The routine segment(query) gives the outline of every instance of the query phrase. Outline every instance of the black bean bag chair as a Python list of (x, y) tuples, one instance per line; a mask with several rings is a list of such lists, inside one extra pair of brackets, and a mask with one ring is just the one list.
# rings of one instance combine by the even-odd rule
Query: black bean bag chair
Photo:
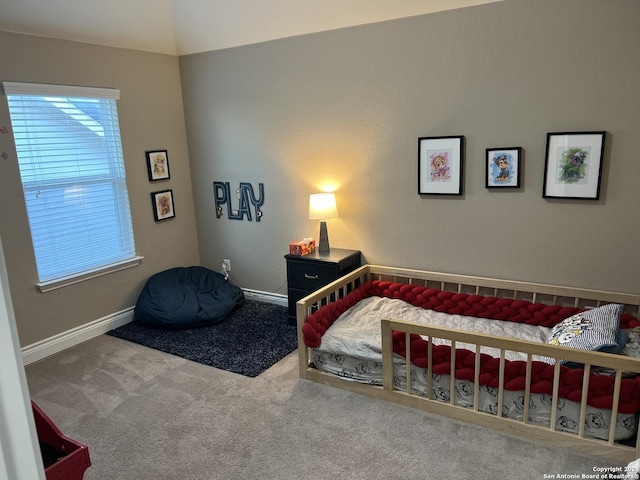
[(201, 327), (222, 321), (231, 313), (234, 308), (244, 302), (244, 295), (241, 289), (225, 280), (223, 275), (203, 267), (193, 266), (173, 268), (156, 274), (148, 279), (139, 297), (134, 310), (134, 320), (145, 326), (174, 329), (181, 329)]

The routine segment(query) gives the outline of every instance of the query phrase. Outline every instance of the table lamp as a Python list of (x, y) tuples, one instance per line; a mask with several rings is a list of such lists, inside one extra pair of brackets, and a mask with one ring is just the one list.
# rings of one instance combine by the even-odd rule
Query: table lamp
[(328, 234), (326, 222), (327, 219), (338, 217), (338, 214), (335, 197), (334, 193), (320, 193), (318, 194), (311, 194), (309, 200), (309, 219), (317, 219), (321, 220), (320, 225), (319, 243), (318, 248), (319, 252), (329, 252), (330, 250)]

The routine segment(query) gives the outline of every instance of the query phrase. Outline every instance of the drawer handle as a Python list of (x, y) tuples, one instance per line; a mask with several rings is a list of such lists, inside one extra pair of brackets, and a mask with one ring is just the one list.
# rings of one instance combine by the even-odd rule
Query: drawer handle
[(320, 277), (316, 274), (317, 275), (312, 275), (305, 273), (304, 275), (306, 279), (311, 279), (316, 280)]

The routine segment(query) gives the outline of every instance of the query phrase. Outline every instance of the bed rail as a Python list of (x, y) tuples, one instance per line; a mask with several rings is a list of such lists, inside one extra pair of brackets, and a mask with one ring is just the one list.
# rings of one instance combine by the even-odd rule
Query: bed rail
[[(619, 444), (614, 441), (623, 372), (640, 374), (640, 359), (574, 349), (488, 335), (457, 331), (384, 318), (381, 323), (383, 352), (383, 389), (399, 395), (398, 403), (414, 406), (420, 409), (511, 433), (525, 434), (529, 437), (568, 447), (579, 445), (581, 451), (628, 462), (640, 456), (640, 444), (636, 437), (636, 447)], [(433, 339), (443, 339), (451, 342), (451, 347), (454, 351), (458, 342), (475, 345), (475, 358), (479, 360), (481, 347), (492, 347), (500, 350), (499, 384), (497, 397), (498, 405), (495, 414), (479, 411), (480, 385), (480, 361), (475, 362), (474, 382), (474, 404), (472, 408), (456, 405), (456, 390), (454, 386), (456, 367), (456, 355), (451, 354), (450, 377), (451, 384), (449, 401), (445, 403), (434, 398), (430, 374), (426, 395), (418, 395), (413, 391), (409, 362), (405, 367), (405, 377), (406, 387), (404, 391), (394, 390), (394, 369), (386, 367), (393, 364), (393, 331), (404, 332), (407, 349), (404, 358), (410, 358), (410, 334), (421, 335), (429, 341), (428, 352), (428, 364), (431, 365)], [(505, 373), (505, 355), (507, 351), (524, 353), (527, 357), (524, 398), (529, 399), (530, 393), (533, 355), (555, 358), (551, 411), (549, 425), (529, 423), (529, 402), (525, 401), (521, 420), (503, 417)], [(615, 370), (615, 381), (608, 440), (601, 440), (587, 437), (585, 433), (585, 420), (587, 413), (587, 398), (591, 370), (593, 366)], [(579, 429), (577, 434), (556, 430), (561, 360), (585, 364), (582, 386)]]
[[(523, 422), (479, 411), (477, 407), (466, 408), (412, 393), (393, 389), (393, 373), (385, 367), (383, 387), (352, 382), (317, 370), (310, 361), (310, 351), (303, 342), (302, 327), (307, 317), (323, 305), (345, 296), (359, 285), (372, 280), (385, 280), (435, 288), (448, 291), (522, 300), (537, 303), (585, 308), (597, 307), (607, 303), (619, 303), (624, 305), (624, 311), (638, 317), (640, 312), (640, 295), (453, 274), (371, 265), (364, 265), (297, 302), (299, 374), (301, 378), (446, 416), (530, 438), (535, 438), (582, 452), (625, 462), (640, 458), (640, 448), (616, 444), (611, 430), (608, 441), (586, 438), (582, 421), (578, 434), (568, 433), (556, 430), (554, 417), (547, 426), (529, 423), (527, 412), (523, 413)], [(587, 365), (585, 372), (587, 388), (589, 372), (594, 365), (611, 368), (616, 371), (611, 425), (615, 425), (622, 371), (640, 372), (640, 361), (623, 357), (595, 352), (586, 352), (534, 343), (410, 324), (389, 318), (382, 324), (383, 354), (383, 365), (390, 365), (389, 358), (393, 357), (391, 334), (393, 330), (446, 339), (456, 342), (499, 348), (502, 352), (501, 365), (505, 364), (504, 351), (509, 350), (524, 352), (527, 356), (527, 379), (525, 383), (529, 385), (532, 355), (539, 355), (579, 362)], [(556, 410), (560, 366), (555, 368), (552, 412)], [(583, 388), (581, 404), (586, 405), (587, 390)], [(584, 421), (585, 407), (581, 407), (581, 416)]]
[(304, 343), (302, 331), (302, 327), (307, 316), (317, 309), (321, 306), (337, 299), (342, 298), (359, 285), (370, 279), (370, 266), (364, 265), (344, 276), (327, 285), (321, 289), (299, 300), (296, 305), (297, 329), (298, 340), (299, 372), (300, 378), (306, 378), (310, 363), (309, 350)]
[(625, 306), (625, 312), (640, 317), (640, 295), (562, 286), (462, 275), (369, 265), (368, 272), (368, 279), (387, 280), (437, 288), (441, 290), (507, 298), (525, 300), (535, 303), (545, 303), (551, 305), (573, 306), (577, 308), (587, 308), (598, 307), (607, 303), (619, 303)]

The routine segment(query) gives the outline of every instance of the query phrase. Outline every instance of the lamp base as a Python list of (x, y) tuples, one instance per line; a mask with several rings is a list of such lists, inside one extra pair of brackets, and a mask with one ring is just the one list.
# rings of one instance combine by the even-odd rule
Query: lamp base
[(320, 231), (318, 249), (319, 252), (324, 253), (330, 252), (329, 240), (326, 221), (320, 221)]

